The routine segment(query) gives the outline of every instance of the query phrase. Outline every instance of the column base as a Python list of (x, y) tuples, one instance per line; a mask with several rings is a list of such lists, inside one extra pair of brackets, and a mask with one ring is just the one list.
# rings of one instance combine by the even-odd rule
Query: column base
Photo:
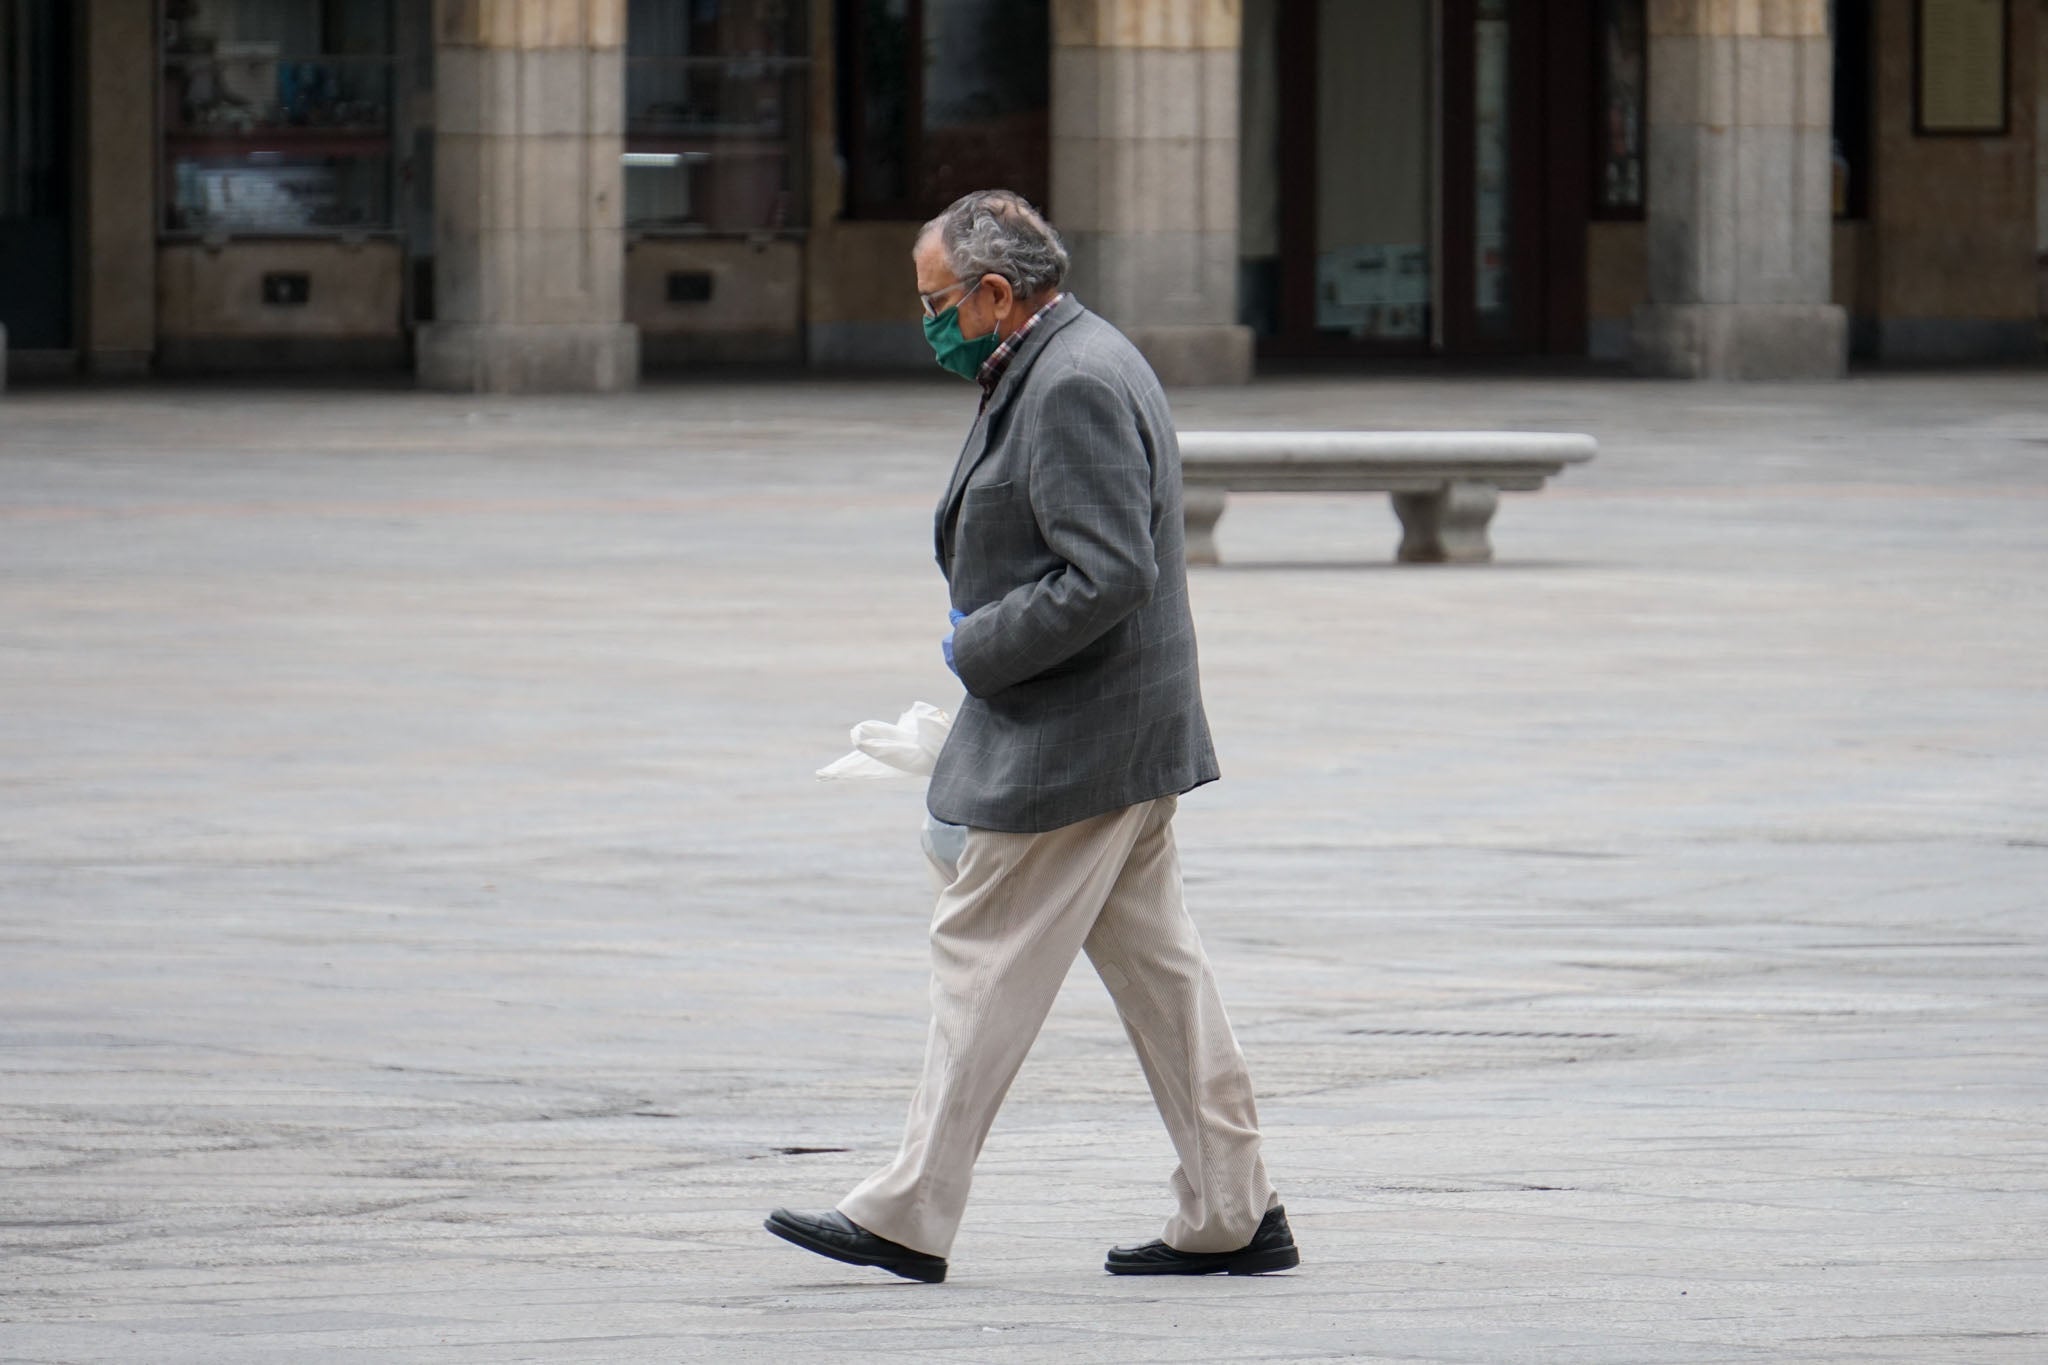
[(1164, 385), (1178, 387), (1240, 385), (1250, 382), (1254, 368), (1254, 339), (1250, 328), (1237, 325), (1137, 325), (1122, 329), (1144, 356)]
[(639, 329), (629, 324), (497, 324), (437, 323), (420, 327), (416, 340), (416, 372), (421, 388), (464, 392), (519, 393), (576, 392), (616, 392), (634, 388), (639, 376)]
[(1638, 308), (1632, 323), (1632, 360), (1637, 373), (1653, 377), (1760, 381), (1838, 379), (1847, 372), (1847, 318), (1845, 309), (1829, 304), (1738, 304), (1650, 305)]

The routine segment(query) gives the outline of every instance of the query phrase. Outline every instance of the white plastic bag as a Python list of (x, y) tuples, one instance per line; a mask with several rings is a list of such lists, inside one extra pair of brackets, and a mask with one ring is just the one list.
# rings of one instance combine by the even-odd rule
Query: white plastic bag
[(893, 723), (868, 719), (853, 728), (850, 735), (855, 750), (816, 773), (821, 780), (881, 778), (903, 775), (930, 776), (951, 727), (951, 717), (945, 711), (921, 701), (915, 703)]
[[(877, 720), (863, 721), (850, 732), (855, 750), (816, 773), (820, 780), (872, 779), (905, 776), (929, 776), (951, 730), (951, 716), (944, 711), (920, 700), (893, 723)], [(920, 841), (940, 889), (954, 881), (966, 834), (966, 828), (941, 822), (927, 812)]]

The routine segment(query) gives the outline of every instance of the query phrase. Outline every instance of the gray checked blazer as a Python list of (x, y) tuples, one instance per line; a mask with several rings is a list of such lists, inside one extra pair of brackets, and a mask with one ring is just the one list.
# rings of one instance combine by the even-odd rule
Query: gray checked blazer
[(936, 518), (937, 555), (957, 611), (954, 662), (968, 693), (929, 783), (928, 808), (940, 821), (999, 831), (1042, 832), (1201, 785), (1219, 776), (1201, 697), (1185, 570), (1181, 471), (1175, 431), (1163, 390), (1141, 354), (1121, 333), (1069, 295), (1025, 338), (969, 435)]

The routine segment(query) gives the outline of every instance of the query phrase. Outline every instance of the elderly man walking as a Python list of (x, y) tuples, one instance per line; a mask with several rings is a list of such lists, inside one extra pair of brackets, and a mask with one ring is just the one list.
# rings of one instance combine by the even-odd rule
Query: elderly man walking
[(968, 692), (931, 780), (928, 805), (938, 819), (967, 828), (956, 879), (940, 894), (931, 930), (933, 1014), (924, 1069), (899, 1153), (825, 1215), (774, 1211), (767, 1230), (827, 1257), (929, 1282), (942, 1282), (982, 1142), (1077, 953), (1084, 950), (1112, 995), (1181, 1162), (1171, 1181), (1179, 1204), (1159, 1240), (1108, 1252), (1110, 1274), (1257, 1274), (1295, 1267), (1300, 1257), (1262, 1161), (1252, 1085), (1202, 945), (1185, 909), (1172, 825), (1177, 796), (1219, 776), (1200, 695), (1184, 562), (1181, 477), (1174, 425), (1158, 380), (1128, 339), (1061, 289), (1069, 258), (1056, 232), (1023, 198), (1002, 190), (966, 195), (925, 227), (913, 252), (927, 335), (943, 368), (981, 385), (980, 409), (939, 508), (934, 541), (950, 590), (953, 626), (941, 649)]

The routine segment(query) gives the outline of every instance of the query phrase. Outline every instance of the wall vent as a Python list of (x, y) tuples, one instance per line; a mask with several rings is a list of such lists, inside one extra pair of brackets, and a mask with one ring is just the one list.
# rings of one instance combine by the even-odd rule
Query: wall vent
[(310, 276), (305, 272), (269, 272), (262, 277), (262, 300), (266, 306), (306, 306), (310, 300)]
[(690, 303), (711, 301), (713, 294), (713, 275), (707, 271), (673, 271), (667, 275), (667, 298), (670, 303)]

